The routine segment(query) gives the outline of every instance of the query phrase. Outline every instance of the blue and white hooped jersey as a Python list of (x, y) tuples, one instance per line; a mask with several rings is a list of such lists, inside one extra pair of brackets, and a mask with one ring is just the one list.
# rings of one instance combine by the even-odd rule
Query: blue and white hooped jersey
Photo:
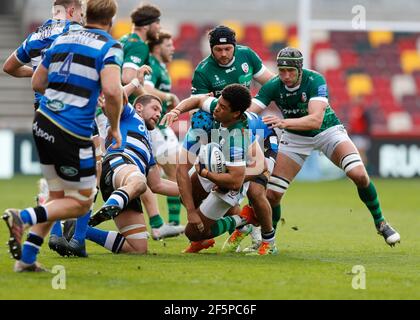
[[(70, 28), (81, 28), (81, 26), (75, 22), (71, 22), (67, 20), (60, 20), (50, 19), (45, 22), (26, 38), (24, 42), (20, 45), (16, 51), (16, 59), (23, 65), (30, 62), (34, 71), (41, 61), (45, 52), (51, 45), (56, 38), (63, 33), (69, 31)], [(39, 102), (42, 96), (40, 93), (35, 92), (35, 102)]]
[(261, 146), (269, 145), (271, 150), (273, 150), (276, 154), (278, 151), (278, 141), (277, 136), (274, 130), (269, 128), (263, 121), (260, 116), (253, 112), (246, 111), (245, 114), (247, 116), (249, 129), (252, 130), (254, 136), (258, 136), (258, 140)]
[(94, 119), (98, 98), (101, 90), (100, 73), (105, 66), (115, 65), (120, 68), (123, 60), (122, 45), (109, 34), (103, 30), (97, 29), (82, 28), (77, 30), (72, 30), (59, 36), (46, 52), (42, 64), (48, 71), (48, 86), (41, 101), (39, 111), (65, 131), (72, 135), (81, 139), (90, 139), (92, 132), (92, 123)]
[(156, 164), (152, 151), (152, 144), (149, 132), (144, 121), (130, 104), (129, 104), (124, 107), (121, 117), (120, 124), (120, 129), (122, 137), (122, 144), (120, 148), (116, 149), (112, 149), (110, 144), (116, 142), (114, 141), (106, 140), (106, 146), (107, 150), (106, 155), (121, 154), (127, 156), (137, 164), (143, 174), (147, 176), (150, 167)]

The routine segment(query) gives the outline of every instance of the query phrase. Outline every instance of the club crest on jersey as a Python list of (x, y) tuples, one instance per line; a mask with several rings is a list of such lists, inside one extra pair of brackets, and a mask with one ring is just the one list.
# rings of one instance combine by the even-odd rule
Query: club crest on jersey
[(248, 73), (249, 69), (249, 65), (247, 63), (243, 63), (241, 66), (241, 67), (244, 72), (244, 73)]
[(307, 103), (307, 96), (305, 92), (303, 92), (301, 97), (301, 101), (305, 103), (306, 101)]

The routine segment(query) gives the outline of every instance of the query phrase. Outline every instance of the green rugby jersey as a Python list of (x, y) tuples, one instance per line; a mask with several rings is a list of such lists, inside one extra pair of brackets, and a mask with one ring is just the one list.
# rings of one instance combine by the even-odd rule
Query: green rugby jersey
[[(145, 76), (145, 84), (148, 84), (161, 91), (170, 93), (171, 89), (171, 81), (169, 73), (165, 64), (160, 62), (157, 58), (150, 54), (149, 60), (149, 64), (152, 69), (152, 74)], [(168, 106), (166, 101), (162, 101), (162, 113), (160, 121), (167, 112)], [(158, 125), (157, 127), (162, 130), (165, 126)]]
[[(149, 53), (150, 51), (148, 46), (136, 33), (132, 33), (124, 36), (119, 40), (123, 46), (124, 56), (123, 66), (122, 68), (126, 67), (130, 67), (137, 70), (144, 64), (149, 64)], [(134, 95), (130, 95), (129, 101), (132, 105), (136, 97)]]
[[(218, 130), (212, 130), (211, 135), (211, 141), (219, 144), (225, 157), (227, 167), (228, 166), (246, 166), (248, 159), (248, 147), (254, 142), (255, 138), (249, 129), (248, 118), (244, 114), (242, 119), (227, 128), (221, 126), (221, 123), (215, 120), (212, 128)], [(218, 99), (214, 98), (208, 98), (205, 103), (202, 109), (207, 112), (214, 114), (213, 113), (217, 105)], [(230, 143), (226, 143), (228, 138)]]
[[(298, 88), (287, 88), (280, 79), (278, 75), (270, 80), (262, 86), (260, 90), (253, 100), (258, 105), (263, 108), (267, 107), (273, 100), (282, 112), (285, 119), (290, 118), (299, 118), (308, 115), (308, 104), (311, 99), (323, 100), (328, 102), (328, 91), (326, 81), (322, 75), (312, 70), (307, 69), (303, 69), (302, 81)], [(300, 135), (313, 137), (323, 131), (333, 126), (342, 124), (329, 104), (328, 105), (324, 117), (323, 122), (320, 129), (316, 130), (303, 131), (287, 130), (289, 132)]]
[(223, 89), (230, 84), (238, 83), (250, 88), (251, 82), (253, 77), (257, 77), (264, 73), (265, 69), (259, 56), (251, 49), (245, 46), (237, 45), (235, 49), (234, 58), (232, 62), (225, 66), (219, 65), (211, 54), (201, 62), (195, 69), (192, 81), (192, 94), (213, 93), (215, 97), (219, 97)]

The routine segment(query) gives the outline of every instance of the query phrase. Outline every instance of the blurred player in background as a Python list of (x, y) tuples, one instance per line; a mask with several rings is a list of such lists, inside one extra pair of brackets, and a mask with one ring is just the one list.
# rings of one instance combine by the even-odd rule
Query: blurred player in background
[[(153, 71), (145, 80), (145, 90), (150, 93), (160, 98), (162, 102), (162, 117), (179, 103), (179, 99), (175, 94), (171, 93), (171, 79), (166, 65), (172, 61), (175, 48), (173, 44), (172, 36), (169, 32), (160, 31), (158, 39), (149, 41), (149, 46), (151, 53), (149, 60), (149, 64)], [(163, 126), (159, 124), (151, 133), (153, 152), (157, 162), (164, 171), (168, 179), (176, 182), (176, 159), (179, 149), (179, 142), (177, 137), (172, 128)], [(177, 235), (183, 232), (185, 227), (180, 224), (180, 214), (181, 206), (179, 197), (167, 197), (167, 202), (169, 217), (169, 224), (164, 224), (157, 228), (152, 228), (152, 237), (155, 239)], [(143, 203), (146, 203), (146, 210), (148, 211), (154, 207), (157, 202), (156, 196), (148, 190), (142, 197)], [(151, 217), (151, 223), (156, 224), (156, 217)]]
[[(122, 105), (121, 68), (123, 53), (121, 45), (109, 35), (113, 18), (118, 10), (114, 0), (88, 0), (86, 14), (87, 25), (83, 28), (69, 31), (56, 39), (53, 47), (46, 51), (45, 56), (33, 75), (32, 88), (43, 95), (33, 123), (33, 133), (39, 156), (43, 174), (48, 183), (50, 201), (43, 205), (22, 210), (7, 209), (3, 217), (10, 232), (9, 245), (10, 252), (17, 261), (14, 268), (16, 272), (45, 270), (36, 261), (43, 239), (48, 233), (54, 220), (80, 217), (90, 211), (96, 191), (95, 156), (94, 146), (91, 139), (92, 129), (98, 97), (101, 89), (105, 97), (105, 107), (110, 123), (109, 134), (116, 140), (114, 148), (121, 146), (121, 136), (119, 128), (119, 119)], [(32, 227), (22, 250), (21, 245), (24, 229)]]
[(284, 114), (284, 119), (273, 116), (264, 117), (264, 121), (273, 127), (277, 127), (284, 130), (280, 143), (276, 166), (270, 181), (273, 187), (267, 194), (272, 206), (279, 204), (288, 187), (300, 170), (306, 159), (314, 149), (322, 151), (335, 165), (345, 171), (346, 175), (356, 184), (360, 199), (365, 203), (371, 214), (378, 233), (384, 238), (387, 244), (393, 246), (400, 241), (400, 235), (386, 221), (383, 216), (376, 189), (369, 177), (358, 151), (349, 137), (345, 129), (329, 104), (327, 84), (323, 76), (317, 72), (307, 69), (303, 69), (303, 56), (299, 50), (287, 47), (278, 52), (277, 61), (279, 75), (272, 79), (263, 86), (253, 101), (251, 110), (257, 112), (263, 111), (273, 100)]
[[(151, 40), (157, 40), (160, 29), (160, 20), (161, 12), (156, 6), (145, 4), (135, 9), (131, 14), (131, 18), (133, 25), (132, 32), (122, 37), (120, 40), (123, 46), (124, 54), (124, 59), (122, 75), (122, 81), (123, 85), (129, 84), (136, 76), (136, 72), (143, 64), (149, 64), (149, 55), (150, 51), (147, 42)], [(134, 92), (129, 98), (129, 101), (132, 105), (135, 99), (141, 92)]]

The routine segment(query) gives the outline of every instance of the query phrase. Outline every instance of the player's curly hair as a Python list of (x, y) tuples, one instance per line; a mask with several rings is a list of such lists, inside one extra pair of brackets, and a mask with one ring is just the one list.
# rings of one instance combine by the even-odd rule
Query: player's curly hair
[(229, 102), (230, 107), (233, 112), (238, 111), (242, 114), (250, 107), (252, 98), (249, 89), (242, 85), (238, 84), (233, 84), (226, 86), (223, 90), (221, 94), (223, 98)]

